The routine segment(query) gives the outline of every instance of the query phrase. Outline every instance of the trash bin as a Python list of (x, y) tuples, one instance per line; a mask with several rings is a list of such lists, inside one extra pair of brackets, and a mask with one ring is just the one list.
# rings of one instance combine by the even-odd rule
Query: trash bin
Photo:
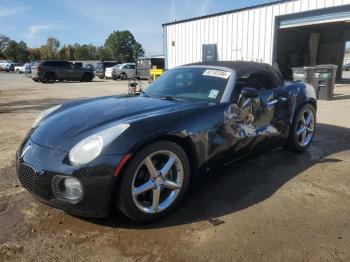
[(336, 77), (338, 66), (336, 65), (318, 65), (314, 67), (314, 76), (313, 83), (312, 83), (316, 91), (318, 101), (319, 100), (331, 100), (334, 94), (334, 89)]
[(306, 83), (308, 83), (312, 84), (313, 82), (313, 78), (314, 74), (313, 67), (302, 67), (298, 68), (292, 68), (293, 72), (293, 77), (294, 81)]

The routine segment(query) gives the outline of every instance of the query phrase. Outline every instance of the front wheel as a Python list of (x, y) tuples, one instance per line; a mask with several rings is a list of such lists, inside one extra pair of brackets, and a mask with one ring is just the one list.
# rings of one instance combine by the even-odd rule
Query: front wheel
[(179, 205), (184, 196), (189, 184), (190, 172), (188, 157), (182, 148), (177, 144), (167, 141), (160, 141), (147, 146), (133, 157), (122, 176), (122, 180), (119, 189), (120, 194), (118, 204), (120, 210), (127, 216), (137, 222), (148, 222), (156, 220), (166, 215)]
[(313, 139), (315, 133), (316, 123), (316, 111), (314, 107), (310, 104), (306, 104), (297, 111), (294, 118), (289, 135), (288, 142), (286, 147), (292, 150), (301, 152), (306, 150), (310, 145)]
[(82, 82), (91, 82), (93, 78), (93, 75), (89, 73), (85, 73), (82, 78), (81, 81)]
[(127, 75), (125, 73), (121, 73), (123, 74), (120, 74), (120, 79), (123, 80), (127, 80)]

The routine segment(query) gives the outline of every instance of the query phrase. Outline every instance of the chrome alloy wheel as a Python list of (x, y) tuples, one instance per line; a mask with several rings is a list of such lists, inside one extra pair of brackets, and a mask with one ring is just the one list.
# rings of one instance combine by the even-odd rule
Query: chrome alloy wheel
[(308, 146), (311, 141), (314, 134), (315, 128), (315, 118), (314, 114), (311, 109), (307, 109), (301, 114), (297, 127), (297, 140), (300, 146), (304, 147)]
[(168, 208), (175, 201), (181, 190), (183, 184), (184, 172), (184, 167), (179, 157), (172, 152), (165, 150), (161, 150), (153, 153), (144, 159), (135, 172), (132, 184), (132, 195), (135, 205), (142, 211), (146, 213), (153, 214), (158, 213)]

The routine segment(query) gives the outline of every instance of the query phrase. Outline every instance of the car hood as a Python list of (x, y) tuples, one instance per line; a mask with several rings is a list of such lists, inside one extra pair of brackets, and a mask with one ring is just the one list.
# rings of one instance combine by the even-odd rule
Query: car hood
[(131, 123), (138, 120), (154, 116), (171, 112), (175, 110), (184, 110), (196, 106), (199, 102), (180, 102), (140, 96), (118, 97), (114, 96), (83, 100), (64, 104), (58, 109), (42, 120), (38, 126), (32, 130), (31, 139), (36, 144), (50, 148), (63, 151), (69, 151), (72, 147), (83, 139), (110, 126), (120, 123)]

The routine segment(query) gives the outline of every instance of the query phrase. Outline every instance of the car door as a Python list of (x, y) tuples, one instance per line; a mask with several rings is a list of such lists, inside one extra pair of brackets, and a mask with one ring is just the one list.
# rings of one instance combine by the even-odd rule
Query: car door
[[(231, 151), (233, 152), (248, 153), (254, 150), (262, 150), (268, 147), (276, 145), (281, 143), (288, 129), (290, 121), (290, 103), (287, 91), (275, 83), (267, 74), (259, 72), (253, 72), (239, 78), (236, 82), (232, 102), (227, 115), (229, 120), (230, 127), (233, 131), (229, 135), (233, 136), (232, 141), (233, 141)], [(240, 95), (245, 88), (257, 89), (257, 97), (249, 98), (245, 98)]]
[(70, 63), (71, 65), (69, 66), (73, 69), (72, 72), (72, 80), (78, 81), (82, 79), (84, 70), (83, 72), (82, 64), (80, 63)]
[(128, 76), (128, 78), (134, 78), (136, 73), (136, 65), (132, 64), (130, 66), (130, 70)]
[(59, 78), (63, 80), (73, 80), (74, 78), (74, 71), (73, 64), (69, 62), (63, 61), (59, 61), (61, 62), (57, 62), (60, 72), (60, 76)]
[(123, 71), (127, 76), (127, 78), (131, 78), (131, 66), (132, 65), (128, 64), (123, 67)]

